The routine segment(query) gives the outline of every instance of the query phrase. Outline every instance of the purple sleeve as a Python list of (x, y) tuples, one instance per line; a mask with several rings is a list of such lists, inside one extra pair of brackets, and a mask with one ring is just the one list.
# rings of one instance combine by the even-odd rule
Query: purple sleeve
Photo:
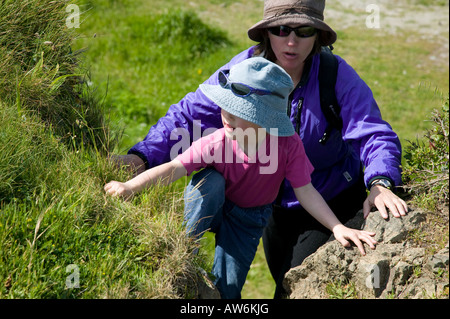
[(401, 176), (401, 147), (399, 139), (397, 135), (389, 124), (383, 120), (378, 106), (369, 87), (345, 61), (339, 58), (339, 70), (336, 88), (336, 95), (341, 106), (341, 114), (343, 121), (343, 138), (351, 142), (352, 145), (359, 154), (365, 167), (364, 176), (366, 187), (372, 179), (378, 176), (383, 176), (391, 179), (395, 185), (400, 185), (402, 181)]
[[(154, 126), (152, 126), (143, 141), (139, 142), (130, 149), (127, 153), (137, 155), (144, 160), (147, 169), (171, 160), (171, 153), (172, 147), (179, 147), (179, 154), (183, 150), (179, 145), (183, 139), (188, 140), (188, 145), (184, 145), (184, 149), (190, 145), (195, 139), (200, 138), (204, 130), (208, 128), (220, 128), (222, 125), (219, 107), (204, 95), (199, 88), (194, 92), (188, 93), (179, 103), (171, 105), (165, 116), (160, 119)], [(207, 80), (203, 83), (210, 84), (218, 84), (217, 75), (220, 70), (229, 68), (233, 65), (238, 63), (252, 56), (253, 52), (253, 47), (235, 56), (232, 60), (217, 71)]]

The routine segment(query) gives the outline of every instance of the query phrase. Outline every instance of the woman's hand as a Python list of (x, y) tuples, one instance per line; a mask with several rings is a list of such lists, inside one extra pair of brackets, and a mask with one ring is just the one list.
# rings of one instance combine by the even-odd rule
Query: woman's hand
[(130, 186), (125, 183), (115, 181), (111, 181), (104, 186), (104, 189), (107, 194), (113, 196), (113, 197), (118, 196), (120, 196), (124, 198), (124, 199), (128, 199), (133, 196), (134, 193)]
[(370, 212), (372, 207), (376, 207), (384, 219), (388, 219), (388, 214), (386, 208), (387, 207), (394, 217), (398, 217), (405, 216), (408, 210), (407, 204), (390, 190), (382, 186), (378, 185), (374, 185), (371, 189), (369, 195), (365, 201), (363, 205), (363, 210), (364, 218), (367, 218)]
[(363, 231), (350, 228), (347, 227), (342, 224), (337, 224), (333, 229), (333, 233), (336, 239), (345, 247), (350, 247), (351, 245), (349, 241), (350, 240), (357, 246), (361, 254), (366, 255), (362, 241), (363, 242), (367, 243), (371, 249), (375, 249), (375, 246), (378, 242), (372, 237), (376, 234), (372, 232)]

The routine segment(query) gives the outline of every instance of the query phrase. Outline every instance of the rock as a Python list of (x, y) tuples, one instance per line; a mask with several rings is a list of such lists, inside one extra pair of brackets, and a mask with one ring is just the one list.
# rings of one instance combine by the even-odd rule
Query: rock
[(379, 243), (374, 251), (366, 247), (366, 256), (362, 256), (356, 247), (345, 248), (331, 236), (330, 240), (313, 254), (304, 260), (303, 264), (292, 269), (287, 273), (283, 284), (291, 299), (322, 298), (328, 298), (326, 291), (327, 285), (339, 283), (353, 283), (356, 291), (358, 298), (430, 298), (439, 297), (445, 289), (448, 289), (448, 281), (436, 275), (443, 272), (442, 269), (448, 269), (448, 247), (427, 258), (425, 248), (415, 247), (406, 240), (409, 233), (418, 228), (421, 222), (425, 220), (425, 213), (421, 211), (410, 211), (405, 217), (384, 220), (378, 212), (372, 212), (365, 221), (361, 210), (346, 226), (376, 232), (376, 239)]
[(349, 277), (354, 277), (353, 281), (355, 281), (361, 289), (361, 293), (368, 298), (374, 297), (379, 297), (386, 287), (387, 286), (390, 274), (390, 265), (391, 255), (379, 251), (371, 254), (366, 258), (359, 262), (356, 273), (352, 276), (346, 277), (347, 282)]
[(206, 271), (203, 269), (199, 267), (198, 269), (201, 277), (197, 282), (197, 298), (200, 299), (221, 299), (221, 297), (220, 293), (214, 284), (209, 277)]
[(445, 269), (449, 264), (449, 251), (447, 246), (446, 248), (445, 248), (434, 255), (427, 261), (426, 267), (431, 271), (435, 273), (440, 273), (441, 269)]
[[(404, 290), (401, 293), (404, 298), (413, 299), (436, 298), (437, 289), (437, 285), (436, 281), (430, 278), (418, 278), (413, 281), (410, 285), (406, 286)], [(447, 286), (448, 288), (448, 283)]]
[(376, 240), (385, 243), (399, 243), (405, 240), (409, 232), (417, 228), (420, 223), (425, 220), (425, 213), (418, 211), (412, 211), (406, 216), (399, 218), (391, 217), (387, 220), (383, 219), (378, 212), (372, 212), (367, 219), (367, 220), (362, 223), (362, 228), (368, 231), (372, 231), (376, 233)]

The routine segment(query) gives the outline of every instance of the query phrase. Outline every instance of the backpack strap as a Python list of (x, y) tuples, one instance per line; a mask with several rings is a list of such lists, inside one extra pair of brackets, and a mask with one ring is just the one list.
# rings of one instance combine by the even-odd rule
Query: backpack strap
[(340, 108), (335, 93), (335, 86), (337, 77), (338, 65), (338, 61), (331, 51), (333, 48), (326, 47), (322, 47), (322, 51), (320, 54), (320, 62), (318, 78), (319, 78), (319, 90), (321, 106), (322, 111), (328, 123), (324, 134), (319, 142), (324, 145), (327, 141), (333, 128), (341, 131), (343, 126), (342, 118), (340, 116)]

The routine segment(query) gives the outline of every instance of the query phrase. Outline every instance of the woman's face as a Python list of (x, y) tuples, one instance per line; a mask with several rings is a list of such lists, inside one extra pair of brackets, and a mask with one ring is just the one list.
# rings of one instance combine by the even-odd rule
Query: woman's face
[[(317, 33), (313, 36), (305, 38), (301, 38), (296, 36), (295, 32), (291, 32), (287, 37), (280, 37), (268, 32), (269, 37), (272, 49), (277, 59), (275, 62), (282, 67), (293, 77), (297, 75), (300, 70), (303, 70), (303, 66), (306, 59), (313, 49)], [(301, 26), (299, 25), (288, 25), (289, 27), (294, 28)]]

